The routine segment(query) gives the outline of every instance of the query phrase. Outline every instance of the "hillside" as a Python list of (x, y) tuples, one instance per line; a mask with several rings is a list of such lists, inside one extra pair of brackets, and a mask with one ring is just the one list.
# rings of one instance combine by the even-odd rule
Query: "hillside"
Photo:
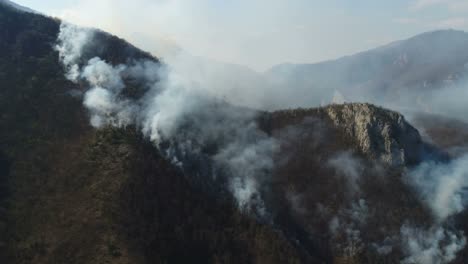
[(69, 65), (63, 58), (63, 49), (70, 48), (63, 39), (64, 27), (61, 21), (36, 14), (21, 12), (7, 5), (0, 5), (0, 263), (293, 263), (430, 263), (463, 263), (468, 253), (464, 234), (468, 233), (464, 206), (461, 211), (457, 199), (445, 199), (453, 190), (454, 195), (464, 195), (464, 185), (451, 184), (453, 179), (447, 179), (450, 189), (438, 181), (420, 176), (465, 164), (462, 156), (451, 155), (449, 148), (464, 140), (446, 142), (439, 140), (446, 133), (457, 131), (459, 126), (422, 135), (399, 113), (366, 102), (266, 112), (233, 105), (204, 91), (185, 89), (180, 75), (173, 76), (164, 63), (121, 39), (98, 30), (69, 27), (65, 33), (93, 33)]
[[(132, 130), (108, 129), (94, 131), (89, 124), (88, 116), (80, 100), (71, 91), (85, 89), (66, 80), (56, 52), (51, 48), (56, 42), (60, 21), (33, 14), (23, 14), (0, 4), (1, 50), (0, 77), (2, 117), (0, 121), (2, 160), (1, 225), (0, 262), (5, 263), (183, 263), (189, 260), (201, 263), (213, 263), (230, 261), (247, 263), (255, 259), (262, 262), (284, 263), (285, 259), (299, 259), (300, 254), (277, 232), (243, 215), (228, 202), (217, 202), (189, 186), (177, 169), (162, 159), (154, 149)], [(149, 57), (118, 38), (99, 32), (94, 48), (90, 49), (89, 57), (100, 56), (114, 63), (125, 62), (128, 58)]]
[[(410, 145), (412, 150), (424, 150), (430, 152), (431, 147), (422, 142), (418, 132), (397, 113), (367, 104), (346, 104), (329, 106), (323, 108), (290, 110), (274, 112), (268, 121), (269, 129), (274, 137), (279, 138), (281, 145), (273, 178), (274, 204), (281, 205), (277, 210), (278, 222), (296, 231), (301, 242), (326, 253), (329, 259), (327, 263), (399, 263), (404, 253), (398, 245), (403, 237), (390, 242), (389, 237), (399, 237), (400, 229), (405, 221), (417, 226), (425, 226), (430, 224), (430, 212), (419, 202), (416, 194), (401, 181), (402, 163), (389, 161), (384, 151), (372, 148), (394, 145), (387, 150), (402, 152)], [(408, 155), (401, 162), (409, 164), (416, 162)], [(359, 122), (353, 122), (354, 118), (361, 121), (366, 128), (361, 131)], [(386, 139), (394, 142), (389, 144), (383, 143)]]

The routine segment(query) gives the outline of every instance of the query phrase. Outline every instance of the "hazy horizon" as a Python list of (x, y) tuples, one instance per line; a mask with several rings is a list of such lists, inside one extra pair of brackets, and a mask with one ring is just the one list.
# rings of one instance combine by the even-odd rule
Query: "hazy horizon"
[(124, 1), (59, 0), (16, 0), (17, 3), (44, 13), (81, 25), (96, 27), (117, 35), (143, 49), (163, 57), (179, 47), (193, 55), (223, 62), (248, 66), (258, 71), (263, 71), (281, 63), (315, 63), (354, 54), (425, 32), (441, 29), (455, 29), (467, 31), (468, 27), (468, 4), (458, 0), (399, 0), (385, 3), (367, 0), (361, 0), (351, 3), (340, 0), (323, 2), (298, 0), (285, 2), (280, 0), (268, 1), (262, 0), (248, 1), (244, 0), (228, 3), (216, 0), (191, 1), (181, 0), (140, 0), (128, 2)]

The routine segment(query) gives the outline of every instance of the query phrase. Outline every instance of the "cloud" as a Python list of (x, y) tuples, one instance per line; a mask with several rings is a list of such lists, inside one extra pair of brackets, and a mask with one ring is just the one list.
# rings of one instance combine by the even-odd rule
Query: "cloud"
[(468, 11), (468, 2), (459, 0), (461, 1), (454, 1), (450, 6), (449, 4), (449, 9), (453, 12), (464, 12)]
[(396, 23), (408, 25), (430, 26), (431, 28), (440, 29), (459, 29), (466, 30), (468, 27), (468, 20), (465, 18), (468, 11), (468, 2), (463, 0), (419, 0), (412, 3), (409, 10), (416, 11), (423, 11), (426, 9), (433, 8), (444, 9), (443, 13), (445, 13), (443, 18), (439, 19), (431, 19), (423, 21), (416, 15), (410, 18), (398, 18), (394, 20)]
[(446, 8), (451, 12), (455, 13), (468, 11), (468, 4), (466, 1), (462, 0), (418, 0), (414, 2), (413, 2), (411, 6), (411, 9), (415, 10), (419, 10), (428, 8), (433, 7), (438, 7), (442, 6)]
[(464, 17), (452, 17), (454, 18), (449, 18), (436, 22), (435, 27), (443, 29), (460, 29), (467, 28), (468, 26), (468, 19)]
[(457, 1), (455, 0), (417, 0), (412, 5), (412, 7), (416, 9), (420, 9), (434, 6), (435, 5), (440, 5), (445, 4), (449, 5), (450, 4), (454, 4), (452, 3)]
[(393, 19), (393, 22), (400, 24), (407, 25), (415, 24), (419, 24), (420, 22), (420, 20), (416, 18), (404, 17), (399, 17), (401, 18), (397, 18)]

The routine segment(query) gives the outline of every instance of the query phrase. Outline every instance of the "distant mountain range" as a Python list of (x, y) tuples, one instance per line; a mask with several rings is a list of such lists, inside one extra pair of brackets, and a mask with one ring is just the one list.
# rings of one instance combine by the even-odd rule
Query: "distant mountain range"
[(406, 112), (423, 112), (463, 116), (464, 101), (458, 100), (447, 101), (442, 94), (455, 93), (452, 99), (468, 96), (468, 92), (462, 86), (467, 83), (468, 69), (468, 33), (454, 30), (441, 30), (421, 34), (406, 40), (399, 41), (368, 51), (325, 62), (310, 64), (280, 64), (263, 73), (258, 73), (244, 66), (211, 61), (203, 58), (191, 56), (182, 52), (168, 59), (178, 70), (198, 85), (206, 87), (217, 96), (226, 98), (230, 103), (268, 110), (301, 107), (314, 107), (328, 104), (334, 101), (361, 102), (371, 102)]
[[(318, 104), (323, 101), (327, 103), (331, 101), (335, 91), (339, 91), (348, 101), (360, 101), (364, 100), (406, 106), (413, 106), (415, 95), (455, 84), (466, 77), (468, 73), (468, 34), (462, 31), (448, 30), (442, 30), (422, 34), (406, 40), (395, 42), (379, 48), (334, 60), (313, 64), (284, 64), (273, 67), (265, 75), (293, 94), (301, 95), (296, 104), (300, 106), (309, 106)], [(409, 101), (406, 97), (412, 97)]]

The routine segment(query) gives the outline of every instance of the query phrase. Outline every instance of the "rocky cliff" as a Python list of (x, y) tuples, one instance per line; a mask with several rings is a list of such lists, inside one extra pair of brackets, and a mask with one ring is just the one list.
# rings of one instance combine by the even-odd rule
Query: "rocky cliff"
[(401, 114), (365, 103), (334, 105), (326, 107), (324, 110), (335, 126), (343, 130), (345, 134), (352, 138), (356, 141), (359, 148), (365, 155), (372, 159), (383, 163), (390, 166), (398, 166), (415, 164), (420, 161), (424, 150), (424, 146), (418, 131), (414, 127), (409, 124)]

